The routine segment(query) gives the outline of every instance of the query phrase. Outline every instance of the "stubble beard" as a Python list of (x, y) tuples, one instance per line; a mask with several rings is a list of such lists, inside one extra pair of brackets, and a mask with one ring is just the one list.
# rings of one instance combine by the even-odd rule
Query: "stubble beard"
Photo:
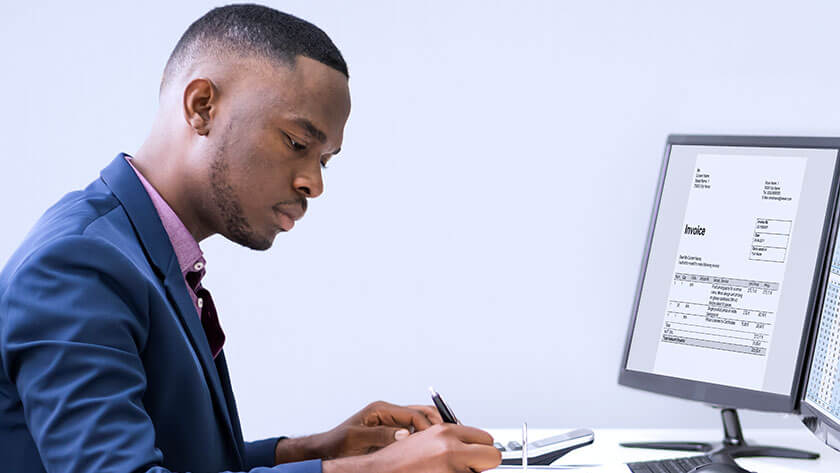
[(210, 178), (212, 198), (221, 218), (225, 229), (223, 236), (236, 243), (251, 249), (261, 251), (269, 249), (272, 245), (273, 241), (260, 236), (253, 229), (245, 218), (243, 210), (235, 191), (230, 182), (230, 170), (228, 162), (224, 157), (225, 146), (223, 144), (213, 158), (211, 165)]

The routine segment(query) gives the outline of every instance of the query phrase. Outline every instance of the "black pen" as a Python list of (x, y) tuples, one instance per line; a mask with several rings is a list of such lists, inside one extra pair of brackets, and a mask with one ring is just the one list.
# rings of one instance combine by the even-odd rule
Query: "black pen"
[(439, 394), (435, 391), (433, 387), (430, 387), (429, 390), (431, 394), (433, 402), (441, 416), (444, 423), (459, 424), (460, 423), (452, 411)]

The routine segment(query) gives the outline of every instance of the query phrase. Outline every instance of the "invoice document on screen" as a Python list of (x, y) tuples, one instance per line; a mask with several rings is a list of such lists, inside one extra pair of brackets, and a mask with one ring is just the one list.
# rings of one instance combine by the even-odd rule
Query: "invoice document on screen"
[(696, 159), (689, 192), (667, 304), (663, 309), (663, 318), (654, 369), (657, 374), (758, 390), (762, 389), (776, 321), (807, 162), (805, 157), (699, 154)]

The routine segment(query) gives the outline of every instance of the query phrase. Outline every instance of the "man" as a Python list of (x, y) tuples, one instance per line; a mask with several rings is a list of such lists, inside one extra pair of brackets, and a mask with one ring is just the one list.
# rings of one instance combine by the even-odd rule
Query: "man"
[(160, 108), (148, 138), (134, 156), (119, 154), (85, 190), (68, 194), (44, 214), (0, 274), (0, 463), (9, 472), (137, 472), (250, 470), (292, 472), (454, 472), (486, 470), (499, 464), (500, 456), (487, 432), (459, 425), (443, 424), (433, 407), (373, 403), (328, 433), (244, 443), (222, 348), (225, 340), (213, 300), (201, 281), (207, 269), (198, 242), (216, 233), (257, 251), (270, 248), (277, 233), (291, 230), (307, 209), (307, 201), (322, 194), (321, 166), (339, 152), (350, 107), (347, 67), (340, 53), (323, 31), (300, 19), (257, 5), (235, 5), (214, 9), (191, 25), (177, 44), (165, 68), (160, 90)]

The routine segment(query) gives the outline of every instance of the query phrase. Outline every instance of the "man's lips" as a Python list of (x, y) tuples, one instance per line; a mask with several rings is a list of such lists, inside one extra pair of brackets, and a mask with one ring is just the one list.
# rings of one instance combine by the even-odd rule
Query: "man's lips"
[(294, 226), (296, 221), (303, 217), (305, 210), (302, 205), (296, 205), (294, 206), (283, 207), (277, 206), (273, 207), (274, 214), (277, 217), (278, 223), (282, 230), (287, 231), (291, 230)]

